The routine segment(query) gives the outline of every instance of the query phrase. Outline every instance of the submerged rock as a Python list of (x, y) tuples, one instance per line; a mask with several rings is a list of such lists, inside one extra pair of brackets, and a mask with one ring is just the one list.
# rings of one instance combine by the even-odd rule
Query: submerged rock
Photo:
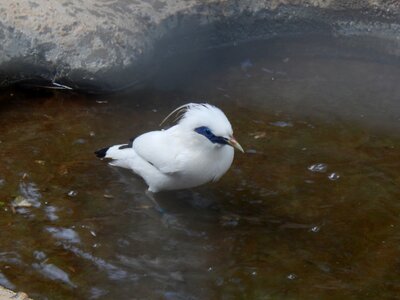
[(398, 48), (400, 42), (395, 38), (400, 32), (399, 17), (400, 3), (396, 1), (374, 0), (356, 0), (352, 1), (336, 0), (276, 0), (272, 1), (196, 0), (144, 0), (140, 1), (122, 0), (111, 1), (103, 0), (65, 0), (61, 1), (39, 0), (3, 0), (0, 4), (0, 86), (6, 86), (16, 82), (32, 85), (46, 86), (57, 89), (79, 89), (99, 91), (111, 91), (139, 85), (154, 74), (163, 58), (192, 51), (255, 39), (269, 38), (278, 35), (313, 32), (346, 35), (367, 35), (391, 40), (395, 45), (385, 44), (383, 51), (400, 56)]

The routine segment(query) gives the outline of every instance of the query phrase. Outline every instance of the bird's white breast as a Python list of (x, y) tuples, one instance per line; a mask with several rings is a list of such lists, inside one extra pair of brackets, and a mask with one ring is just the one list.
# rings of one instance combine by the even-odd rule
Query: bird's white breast
[[(208, 141), (203, 141), (198, 145), (194, 145), (191, 160), (188, 160), (184, 173), (186, 176), (194, 178), (205, 183), (211, 181), (216, 181), (228, 170), (232, 163), (234, 155), (234, 151), (232, 147), (225, 145), (219, 145), (213, 144)], [(195, 138), (204, 139), (205, 137), (199, 136)]]

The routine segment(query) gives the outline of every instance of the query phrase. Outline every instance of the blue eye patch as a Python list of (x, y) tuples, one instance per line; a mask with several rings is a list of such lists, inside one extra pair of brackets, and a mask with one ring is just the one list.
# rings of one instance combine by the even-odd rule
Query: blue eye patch
[(204, 136), (210, 140), (213, 143), (224, 144), (222, 145), (228, 144), (227, 139), (223, 137), (214, 135), (211, 130), (207, 127), (206, 126), (202, 126), (194, 129), (195, 132)]

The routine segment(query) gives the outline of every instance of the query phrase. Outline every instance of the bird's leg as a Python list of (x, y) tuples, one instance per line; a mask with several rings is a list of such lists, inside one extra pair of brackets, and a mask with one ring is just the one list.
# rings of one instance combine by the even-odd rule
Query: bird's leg
[(155, 198), (153, 193), (151, 191), (147, 190), (146, 189), (145, 195), (146, 193), (147, 198), (153, 202), (155, 210), (161, 215), (161, 222), (167, 227), (178, 229), (182, 227), (176, 218), (172, 215), (166, 212), (158, 203)]
[(153, 201), (154, 207), (162, 216), (165, 212), (158, 203), (155, 198), (153, 193), (151, 191), (147, 190), (146, 191), (145, 193), (147, 197), (152, 203)]

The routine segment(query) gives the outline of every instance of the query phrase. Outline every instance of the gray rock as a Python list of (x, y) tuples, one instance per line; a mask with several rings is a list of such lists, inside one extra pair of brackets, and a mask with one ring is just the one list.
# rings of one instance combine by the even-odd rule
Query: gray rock
[(0, 299), (5, 300), (33, 300), (29, 298), (27, 294), (20, 292), (16, 293), (12, 291), (2, 287), (0, 287)]
[(40, 85), (54, 83), (53, 88), (64, 88), (59, 84), (78, 89), (101, 91), (113, 91), (140, 84), (156, 73), (159, 63), (167, 57), (255, 39), (265, 39), (278, 35), (309, 33), (323, 33), (337, 35), (366, 35), (390, 42), (379, 47), (380, 51), (400, 57), (400, 42), (397, 38), (400, 32), (400, 2), (384, 0), (223, 0), (63, 0), (56, 1), (43, 0), (1, 0), (0, 8), (0, 88), (15, 82), (25, 81)]

